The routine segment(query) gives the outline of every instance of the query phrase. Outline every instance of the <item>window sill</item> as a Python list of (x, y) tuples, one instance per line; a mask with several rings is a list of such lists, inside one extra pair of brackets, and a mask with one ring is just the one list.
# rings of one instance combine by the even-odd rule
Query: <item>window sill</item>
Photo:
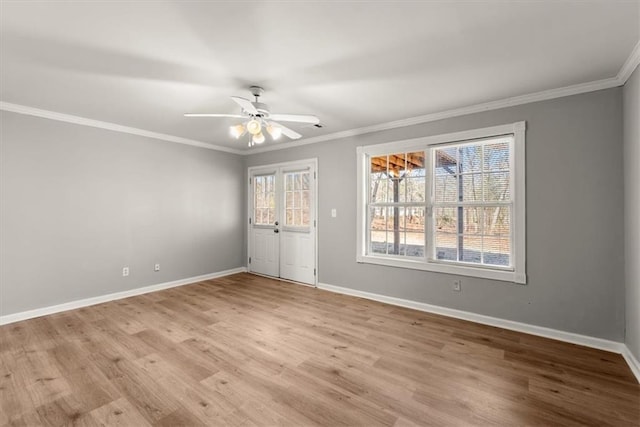
[(380, 257), (368, 255), (361, 255), (357, 256), (357, 263), (374, 264), (401, 268), (405, 268), (464, 276), (482, 278), (510, 282), (521, 284), (526, 284), (526, 275), (512, 270), (505, 270), (463, 265), (456, 265), (433, 261), (401, 259), (397, 258)]

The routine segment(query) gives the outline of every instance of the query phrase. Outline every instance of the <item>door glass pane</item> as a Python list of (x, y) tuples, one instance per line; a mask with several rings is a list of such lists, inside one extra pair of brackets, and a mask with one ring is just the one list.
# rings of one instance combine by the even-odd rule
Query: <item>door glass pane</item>
[(274, 189), (275, 175), (266, 175), (262, 176), (253, 176), (254, 206), (253, 219), (255, 225), (269, 225), (273, 224), (275, 217), (275, 198)]
[(296, 171), (284, 173), (285, 179), (285, 226), (294, 227), (310, 227), (310, 221), (310, 175), (309, 171)]

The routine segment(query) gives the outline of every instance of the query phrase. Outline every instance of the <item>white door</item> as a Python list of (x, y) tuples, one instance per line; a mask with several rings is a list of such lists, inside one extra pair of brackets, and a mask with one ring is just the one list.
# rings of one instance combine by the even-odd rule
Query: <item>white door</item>
[(316, 160), (304, 161), (249, 169), (249, 271), (315, 285), (316, 276)]

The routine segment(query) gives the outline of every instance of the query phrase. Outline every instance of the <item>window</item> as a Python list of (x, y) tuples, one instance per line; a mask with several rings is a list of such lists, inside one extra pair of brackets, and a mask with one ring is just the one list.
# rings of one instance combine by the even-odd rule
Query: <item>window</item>
[(363, 147), (358, 147), (358, 262), (364, 262), (525, 283), (525, 250), (524, 121), (514, 124), (451, 134)]
[(370, 167), (369, 180), (368, 220), (369, 252), (373, 254), (393, 255), (416, 258), (424, 257), (425, 251), (425, 157), (424, 152), (404, 152), (372, 157), (369, 162)]

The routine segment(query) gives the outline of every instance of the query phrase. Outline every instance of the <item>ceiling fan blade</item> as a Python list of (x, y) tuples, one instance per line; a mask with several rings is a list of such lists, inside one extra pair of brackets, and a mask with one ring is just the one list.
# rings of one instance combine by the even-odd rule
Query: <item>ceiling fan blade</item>
[(281, 124), (273, 122), (270, 122), (269, 124), (276, 127), (280, 128), (282, 133), (283, 134), (289, 138), (294, 140), (299, 139), (303, 136), (302, 135), (287, 127)]
[(231, 99), (235, 101), (242, 109), (252, 115), (258, 115), (259, 113), (258, 111), (251, 102), (250, 100), (244, 98), (232, 96)]
[(319, 124), (320, 122), (319, 118), (315, 116), (311, 115), (304, 115), (282, 114), (272, 114), (268, 117), (274, 120), (288, 122), (295, 122), (302, 123)]
[(239, 118), (243, 118), (244, 116), (236, 114), (227, 114), (205, 113), (186, 113), (185, 112), (184, 117), (218, 117)]

